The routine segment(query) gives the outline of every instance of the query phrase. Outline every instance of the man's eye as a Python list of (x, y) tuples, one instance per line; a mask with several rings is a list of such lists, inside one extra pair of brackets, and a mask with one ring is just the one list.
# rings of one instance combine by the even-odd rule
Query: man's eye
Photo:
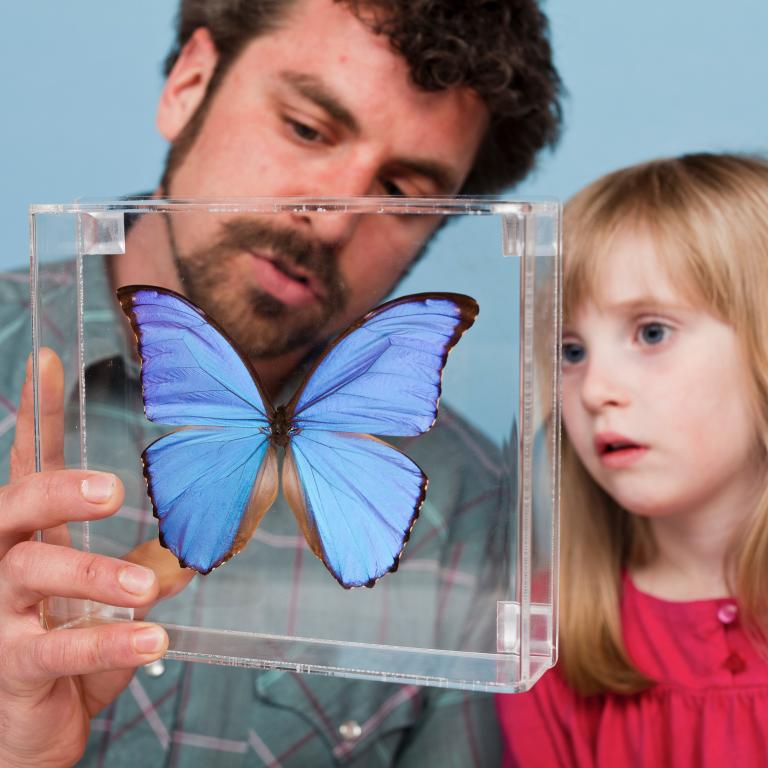
[(293, 120), (288, 120), (289, 123), (295, 135), (303, 141), (310, 142), (317, 142), (323, 138), (321, 134), (315, 129), (303, 123)]
[(581, 344), (573, 342), (567, 342), (562, 344), (562, 355), (564, 364), (572, 365), (583, 361), (586, 355), (586, 348)]
[(652, 345), (658, 344), (664, 340), (668, 334), (668, 328), (664, 324), (657, 322), (649, 322), (640, 326), (638, 335), (640, 340), (645, 344)]
[(390, 180), (384, 180), (382, 184), (385, 194), (389, 196), (404, 196), (405, 193), (403, 191), (396, 183)]

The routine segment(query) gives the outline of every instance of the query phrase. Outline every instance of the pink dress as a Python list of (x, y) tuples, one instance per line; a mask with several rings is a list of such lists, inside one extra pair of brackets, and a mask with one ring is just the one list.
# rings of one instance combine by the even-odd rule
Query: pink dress
[(557, 668), (548, 671), (529, 693), (497, 697), (498, 710), (507, 744), (504, 767), (588, 768), (612, 766), (695, 768), (744, 768), (768, 766), (768, 661), (753, 647), (741, 626), (735, 601), (730, 598), (671, 603), (640, 592), (625, 576), (622, 603), (622, 620), (626, 647), (636, 666), (659, 684), (644, 692), (630, 696), (611, 694), (580, 698), (566, 686)]

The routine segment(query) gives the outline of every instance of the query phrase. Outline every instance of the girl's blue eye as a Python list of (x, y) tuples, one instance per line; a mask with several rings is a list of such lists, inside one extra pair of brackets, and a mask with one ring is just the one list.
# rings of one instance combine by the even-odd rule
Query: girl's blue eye
[(649, 345), (653, 345), (658, 344), (666, 338), (667, 334), (667, 327), (661, 323), (657, 322), (650, 322), (642, 325), (639, 330), (639, 335), (642, 342)]
[(580, 362), (585, 358), (586, 350), (583, 345), (575, 342), (567, 342), (562, 344), (562, 355), (564, 363), (572, 365)]

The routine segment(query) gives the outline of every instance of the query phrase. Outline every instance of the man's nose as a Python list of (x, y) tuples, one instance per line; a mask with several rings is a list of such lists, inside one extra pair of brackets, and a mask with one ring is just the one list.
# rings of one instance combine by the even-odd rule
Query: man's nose
[(629, 401), (629, 394), (625, 374), (620, 361), (613, 357), (607, 355), (597, 356), (593, 354), (588, 361), (581, 382), (581, 398), (585, 408), (590, 411), (597, 412), (607, 407), (614, 407), (626, 405)]
[[(336, 163), (330, 164), (322, 168), (308, 168), (306, 176), (295, 184), (297, 196), (312, 198), (322, 198), (331, 197), (341, 199), (377, 194), (378, 164), (376, 158), (359, 155), (341, 159)], [(327, 205), (308, 206), (307, 209), (294, 212), (294, 220), (311, 235), (327, 243), (342, 244), (350, 239), (360, 221), (361, 215), (342, 203)]]
[(347, 211), (343, 205), (319, 203), (308, 205), (302, 210), (295, 210), (292, 214), (292, 218), (304, 233), (330, 246), (340, 247), (350, 240), (359, 222), (360, 214)]

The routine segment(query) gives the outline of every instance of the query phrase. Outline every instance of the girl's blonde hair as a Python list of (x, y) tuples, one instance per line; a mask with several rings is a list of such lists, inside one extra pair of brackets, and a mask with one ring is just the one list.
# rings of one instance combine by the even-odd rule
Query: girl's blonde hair
[[(611, 173), (590, 184), (567, 203), (564, 216), (565, 262), (563, 285), (565, 320), (584, 301), (596, 296), (600, 264), (609, 257), (613, 239), (636, 228), (649, 233), (671, 278), (690, 299), (736, 329), (751, 370), (757, 428), (764, 452), (768, 455), (768, 162), (752, 156), (696, 154), (650, 162)], [(584, 695), (608, 691), (632, 694), (652, 684), (631, 662), (622, 639), (620, 612), (621, 573), (629, 565), (646, 563), (655, 551), (647, 521), (624, 510), (590, 478), (564, 434), (563, 444), (560, 665), (569, 684)], [(740, 605), (742, 619), (757, 641), (764, 643), (768, 631), (768, 602), (765, 589), (768, 572), (768, 491), (764, 493), (746, 530), (731, 545), (725, 575)]]

